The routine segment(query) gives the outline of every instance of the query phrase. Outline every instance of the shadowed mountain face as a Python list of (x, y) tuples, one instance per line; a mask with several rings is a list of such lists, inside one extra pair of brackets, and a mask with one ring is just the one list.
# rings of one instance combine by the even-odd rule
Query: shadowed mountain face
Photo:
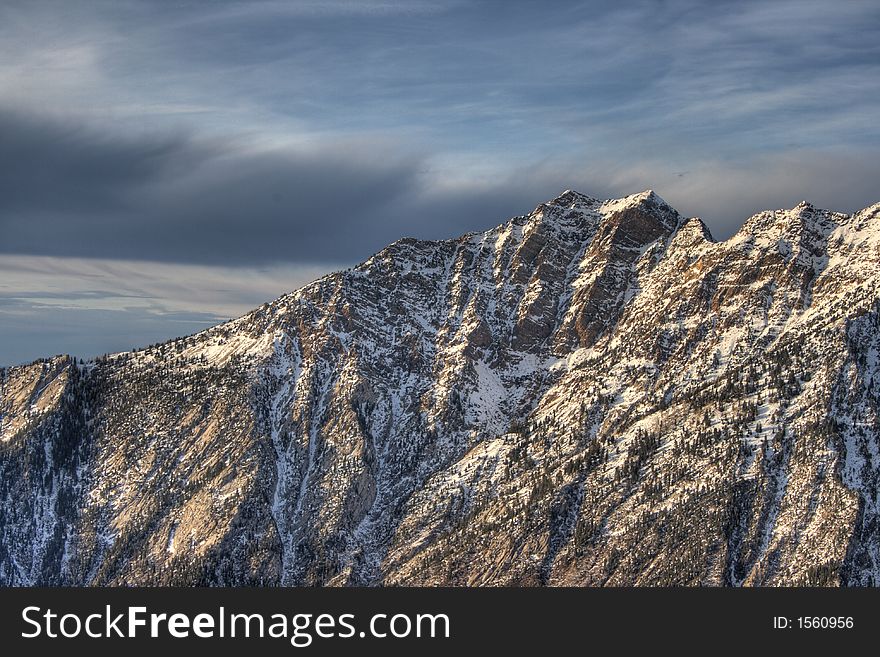
[(402, 239), (355, 268), (328, 276), (233, 321), (180, 340), (83, 364), (62, 357), (2, 371), (0, 395), (0, 583), (7, 584), (698, 585), (880, 584), (878, 396), (880, 392), (880, 204), (848, 216), (810, 207), (756, 214), (732, 239), (717, 244), (699, 219), (684, 219), (651, 191), (607, 202), (568, 192), (492, 230), (439, 243)]

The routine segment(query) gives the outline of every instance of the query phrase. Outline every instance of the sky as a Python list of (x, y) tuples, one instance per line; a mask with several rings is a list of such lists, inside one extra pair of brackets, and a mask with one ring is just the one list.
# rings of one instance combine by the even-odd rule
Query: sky
[(726, 239), (754, 212), (808, 202), (847, 213), (880, 201), (880, 2), (792, 0), (551, 2), (281, 1), (54, 2), (4, 0), (0, 5), (0, 366), (60, 353), (90, 357), (188, 334), (242, 313), (333, 270), (349, 267), (399, 237), (444, 238), (497, 225), (570, 188), (600, 198), (615, 198), (652, 188), (685, 216), (701, 216), (718, 239)]

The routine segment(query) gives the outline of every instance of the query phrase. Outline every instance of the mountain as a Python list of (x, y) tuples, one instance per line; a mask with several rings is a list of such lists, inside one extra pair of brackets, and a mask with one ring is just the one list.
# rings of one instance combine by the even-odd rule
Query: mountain
[(880, 203), (848, 216), (807, 205), (755, 215), (728, 241), (716, 242), (700, 219), (685, 219), (651, 191), (608, 202), (570, 191), (491, 230), (437, 242), (401, 239), (353, 269), (332, 274), (232, 321), (189, 337), (84, 363), (63, 356), (3, 371), (0, 379), (0, 583), (7, 585), (131, 584), (276, 585), (874, 585), (880, 583), (880, 442), (878, 436), (880, 325)]

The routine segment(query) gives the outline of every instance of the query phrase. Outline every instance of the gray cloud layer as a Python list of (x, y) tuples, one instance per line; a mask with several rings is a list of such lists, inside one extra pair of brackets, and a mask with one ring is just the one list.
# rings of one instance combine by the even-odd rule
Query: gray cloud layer
[(313, 2), (231, 2), (156, 4), (122, 1), (107, 3), (7, 2), (0, 9), (0, 252), (242, 265), (266, 262), (354, 262), (400, 236), (445, 237), (494, 224), (570, 187), (598, 196), (620, 196), (651, 186), (686, 214), (701, 214), (720, 237), (727, 237), (752, 211), (808, 200), (845, 211), (875, 202), (880, 140), (876, 108), (880, 98), (880, 8), (875, 3), (804, 0), (714, 2), (676, 1), (507, 3)]
[(570, 187), (598, 196), (624, 195), (652, 186), (686, 214), (702, 214), (720, 237), (727, 237), (751, 212), (806, 200), (849, 212), (877, 200), (878, 158), (854, 149), (822, 152), (800, 151), (754, 157), (739, 165), (719, 161), (697, 162), (695, 171), (670, 172), (661, 159), (646, 159), (637, 164), (589, 162), (586, 166), (568, 158), (511, 168), (495, 179), (446, 183), (432, 178), (429, 159), (382, 141), (325, 142), (321, 148), (253, 149), (244, 137), (211, 140), (183, 132), (121, 137), (103, 133), (83, 123), (30, 117), (0, 111), (0, 253), (126, 259), (242, 266), (264, 263), (344, 263), (359, 260), (401, 236), (443, 238), (494, 225)]
[(329, 266), (224, 267), (116, 260), (37, 256), (0, 256), (0, 365), (24, 362), (55, 353), (69, 353), (87, 357), (128, 349), (191, 333), (243, 313), (321, 276)]
[(248, 148), (244, 140), (208, 141), (186, 134), (117, 138), (71, 122), (61, 123), (4, 112), (0, 114), (0, 210), (1, 252), (9, 253), (233, 264), (269, 262), (343, 262), (362, 257), (402, 235), (444, 237), (494, 223), (537, 202), (536, 189), (432, 190), (424, 185), (423, 160), (379, 143), (325, 143), (320, 150), (286, 149), (256, 151)]
[[(172, 336), (190, 303), (193, 315), (184, 333), (213, 317), (227, 317), (295, 286), (305, 266), (311, 274), (354, 263), (401, 236), (440, 238), (489, 227), (571, 187), (598, 197), (616, 197), (651, 187), (686, 215), (701, 215), (720, 239), (728, 236), (755, 210), (792, 206), (802, 199), (848, 213), (880, 198), (880, 5), (871, 1), (791, 0), (580, 2), (399, 2), (395, 0), (280, 2), (143, 3), (130, 0), (69, 2), (9, 0), (0, 4), (0, 271), (0, 363), (62, 350), (91, 354)], [(247, 279), (271, 265), (280, 285), (233, 286), (236, 303), (222, 301), (223, 280)], [(92, 262), (113, 260), (113, 275), (92, 286)], [(174, 276), (192, 276), (192, 289), (181, 291)], [(66, 289), (67, 305), (52, 293)], [(146, 276), (150, 290), (133, 285)]]

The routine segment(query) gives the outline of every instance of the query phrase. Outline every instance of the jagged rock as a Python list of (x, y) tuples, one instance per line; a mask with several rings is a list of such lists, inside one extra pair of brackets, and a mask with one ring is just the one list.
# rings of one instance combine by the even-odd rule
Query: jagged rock
[(401, 239), (352, 270), (334, 273), (226, 324), (172, 342), (79, 364), (64, 356), (2, 371), (0, 383), (0, 584), (332, 584), (698, 585), (877, 584), (880, 573), (878, 398), (880, 339), (880, 204), (848, 216), (805, 205), (754, 215), (732, 239), (716, 243), (700, 219), (686, 220), (651, 191), (608, 202), (570, 191), (492, 230), (442, 242)]

